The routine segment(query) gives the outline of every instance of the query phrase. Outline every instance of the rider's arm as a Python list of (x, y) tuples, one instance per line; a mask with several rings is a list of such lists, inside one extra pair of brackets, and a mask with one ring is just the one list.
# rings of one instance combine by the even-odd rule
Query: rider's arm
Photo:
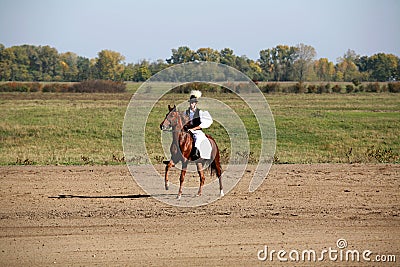
[(199, 126), (201, 125), (197, 126), (196, 126), (192, 128), (189, 129), (195, 131), (195, 130), (199, 130), (203, 129)]
[(201, 124), (197, 127), (201, 127), (199, 128), (202, 129), (210, 127), (213, 122), (213, 120), (209, 112), (208, 111), (204, 111), (200, 110), (200, 116)]

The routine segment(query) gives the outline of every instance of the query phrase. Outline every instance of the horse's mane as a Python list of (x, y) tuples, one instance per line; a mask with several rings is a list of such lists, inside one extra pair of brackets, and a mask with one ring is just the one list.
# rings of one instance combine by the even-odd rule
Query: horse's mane
[(184, 125), (189, 122), (189, 117), (186, 113), (185, 111), (177, 111), (179, 114), (181, 118), (183, 125)]

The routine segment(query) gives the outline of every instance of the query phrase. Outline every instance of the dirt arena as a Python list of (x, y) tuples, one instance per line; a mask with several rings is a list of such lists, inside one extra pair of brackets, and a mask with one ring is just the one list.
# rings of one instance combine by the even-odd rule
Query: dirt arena
[[(148, 196), (136, 185), (126, 166), (20, 166), (0, 167), (1, 190), (0, 225), (0, 266), (86, 266), (90, 265), (113, 266), (308, 266), (398, 266), (400, 261), (400, 165), (370, 165), (314, 164), (310, 165), (274, 165), (265, 181), (257, 191), (250, 193), (246, 191), (254, 167), (249, 167), (240, 183), (222, 199), (209, 205), (195, 208), (178, 208), (164, 204)], [(340, 259), (340, 254), (345, 255), (347, 250), (371, 251), (366, 260), (360, 255), (359, 261)], [(283, 250), (287, 252), (280, 257), (287, 262), (279, 260), (277, 252), (263, 261), (257, 259), (264, 256), (265, 245), (270, 250)], [(301, 253), (305, 250), (315, 250), (318, 258), (324, 255), (323, 261), (308, 259), (301, 260)], [(330, 259), (328, 255), (320, 252), (331, 248), (337, 251), (336, 258)], [(347, 240), (347, 247), (339, 250), (337, 242), (340, 238)], [(188, 183), (198, 180), (194, 175), (188, 175)], [(294, 250), (299, 251), (300, 259), (296, 263), (295, 253), (289, 253)], [(376, 261), (386, 259), (385, 263)]]

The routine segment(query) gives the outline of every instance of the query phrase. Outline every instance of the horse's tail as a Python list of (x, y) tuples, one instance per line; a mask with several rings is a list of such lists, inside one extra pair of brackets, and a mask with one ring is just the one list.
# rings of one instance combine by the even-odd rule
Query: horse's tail
[(218, 177), (219, 177), (218, 172), (218, 168), (216, 162), (215, 164), (215, 160), (214, 159), (211, 163), (210, 168), (210, 175), (213, 176), (215, 171), (215, 174), (216, 172)]
[(218, 147), (215, 141), (211, 136), (207, 135), (207, 136), (211, 143), (212, 147), (212, 157), (213, 159), (210, 165), (210, 172), (211, 176), (213, 175), (213, 171), (214, 171), (219, 179), (220, 175), (221, 177), (222, 171), (220, 160), (220, 155)]
[(208, 136), (209, 139), (212, 145), (212, 152), (213, 160), (210, 165), (211, 173), (211, 177), (213, 173), (213, 169), (215, 171), (219, 181), (220, 192), (220, 196), (224, 196), (222, 180), (222, 170), (220, 160), (220, 156), (218, 147), (214, 139), (210, 136)]

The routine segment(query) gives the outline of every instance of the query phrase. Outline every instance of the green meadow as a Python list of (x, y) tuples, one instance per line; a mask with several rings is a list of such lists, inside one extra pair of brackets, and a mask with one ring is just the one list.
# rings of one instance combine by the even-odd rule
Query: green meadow
[[(0, 102), (1, 117), (0, 126), (0, 165), (72, 165), (95, 164), (124, 164), (122, 144), (122, 127), (127, 106), (133, 93), (138, 85), (132, 83), (128, 88), (128, 93), (109, 94), (39, 93), (0, 93)], [(397, 94), (383, 93), (360, 93), (356, 94), (265, 94), (273, 114), (276, 126), (277, 141), (275, 163), (400, 163), (400, 98)], [(149, 156), (153, 162), (158, 163), (165, 159), (161, 149), (159, 125), (167, 112), (167, 105), (184, 101), (188, 95), (178, 94), (166, 94), (155, 106), (149, 117), (146, 129), (146, 145)], [(245, 103), (233, 94), (213, 93), (205, 93), (205, 96), (221, 100), (235, 110), (245, 124), (250, 140), (250, 163), (256, 163), (259, 152), (260, 136), (256, 120)], [(230, 141), (224, 128), (216, 122), (207, 132), (213, 135), (218, 143), (224, 160), (228, 160), (230, 153)]]

